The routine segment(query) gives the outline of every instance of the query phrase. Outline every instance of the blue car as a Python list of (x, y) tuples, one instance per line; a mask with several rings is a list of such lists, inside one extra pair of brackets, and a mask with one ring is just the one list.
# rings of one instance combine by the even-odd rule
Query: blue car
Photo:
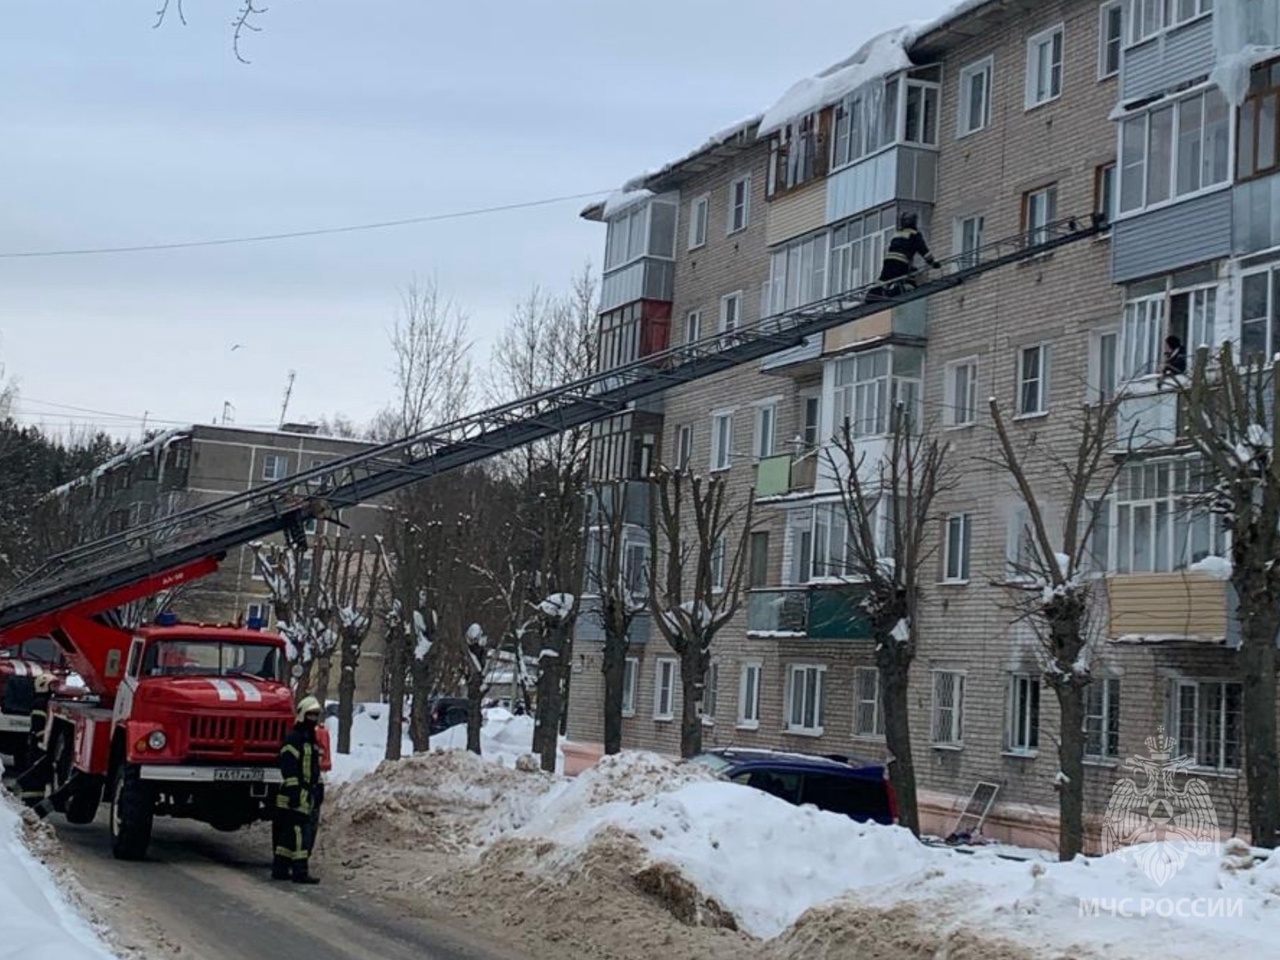
[(762, 790), (796, 805), (810, 804), (823, 810), (848, 816), (857, 821), (891, 825), (897, 822), (896, 798), (883, 764), (857, 758), (798, 754), (755, 749), (722, 748), (710, 750), (694, 757), (691, 761), (705, 766), (720, 778)]

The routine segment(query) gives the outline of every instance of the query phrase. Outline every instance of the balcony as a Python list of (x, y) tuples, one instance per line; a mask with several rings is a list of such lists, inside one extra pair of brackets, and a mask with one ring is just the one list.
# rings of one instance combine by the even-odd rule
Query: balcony
[[(606, 639), (600, 616), (600, 600), (598, 596), (584, 594), (581, 599), (580, 610), (574, 624), (574, 642), (603, 643)], [(644, 644), (650, 639), (652, 630), (650, 614), (641, 611), (632, 622), (628, 641), (633, 644)]]
[(756, 493), (757, 498), (781, 496), (813, 492), (816, 487), (818, 454), (815, 450), (797, 459), (787, 455), (768, 458), (760, 461), (757, 472)]
[(1112, 641), (1124, 643), (1195, 642), (1235, 645), (1238, 641), (1238, 626), (1234, 618), (1234, 591), (1229, 582), (1204, 573), (1181, 571), (1168, 573), (1112, 575), (1107, 581), (1109, 615), (1108, 634)]
[(825, 641), (868, 640), (872, 637), (870, 624), (860, 606), (867, 589), (861, 584), (838, 583), (751, 591), (748, 598), (747, 633), (752, 637)]
[(601, 484), (587, 492), (585, 519), (587, 526), (607, 525), (615, 516), (615, 511), (620, 508), (623, 515), (623, 522), (628, 525), (647, 528), (650, 523), (650, 504), (652, 485), (646, 481), (631, 480)]
[(830, 224), (895, 201), (936, 202), (938, 153), (936, 149), (900, 145), (865, 158), (830, 175), (827, 181), (826, 204), (826, 222)]

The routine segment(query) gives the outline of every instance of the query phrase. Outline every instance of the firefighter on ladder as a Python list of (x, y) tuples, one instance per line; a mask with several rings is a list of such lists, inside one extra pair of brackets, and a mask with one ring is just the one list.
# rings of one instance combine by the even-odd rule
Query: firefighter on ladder
[(26, 754), (24, 761), (26, 769), (20, 774), (17, 783), (21, 799), (27, 806), (34, 807), (44, 798), (50, 777), (50, 773), (43, 746), (54, 677), (51, 673), (43, 672), (34, 678), (34, 694), (30, 715), (30, 724)]
[(917, 255), (929, 265), (937, 270), (941, 265), (932, 255), (922, 233), (918, 230), (918, 216), (913, 212), (907, 212), (901, 217), (899, 229), (894, 233), (889, 243), (878, 280), (878, 285), (869, 292), (867, 299), (883, 299), (916, 286), (913, 276), (915, 272), (914, 262)]
[(309, 873), (309, 857), (314, 844), (318, 802), (322, 796), (320, 747), (316, 732), (320, 720), (321, 706), (316, 698), (308, 696), (298, 706), (296, 724), (286, 737), (280, 749), (279, 766), (283, 781), (279, 790), (273, 818), (273, 859), (272, 878), (276, 880), (291, 880), (296, 883), (314, 884), (320, 881)]

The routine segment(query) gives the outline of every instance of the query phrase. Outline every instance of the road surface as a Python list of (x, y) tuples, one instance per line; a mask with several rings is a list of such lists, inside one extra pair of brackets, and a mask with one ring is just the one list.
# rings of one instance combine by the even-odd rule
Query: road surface
[(198, 960), (528, 960), (480, 934), (453, 926), (447, 918), (398, 916), (348, 889), (336, 876), (319, 886), (307, 887), (269, 881), (269, 837), (262, 832), (223, 834), (201, 825), (158, 819), (148, 861), (137, 863), (118, 862), (111, 855), (104, 815), (96, 824), (75, 828), (56, 814), (50, 818), (62, 842), (68, 863), (88, 890), (95, 907), (111, 922), (124, 946), (137, 948), (148, 960), (166, 955)]

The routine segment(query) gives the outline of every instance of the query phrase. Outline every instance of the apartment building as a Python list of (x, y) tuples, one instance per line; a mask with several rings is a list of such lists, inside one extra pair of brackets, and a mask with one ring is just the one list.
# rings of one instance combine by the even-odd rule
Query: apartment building
[[(1230, 585), (1202, 568), (1228, 547), (1220, 522), (1194, 499), (1204, 480), (1177, 441), (1177, 398), (1159, 378), (1166, 335), (1194, 346), (1233, 340), (1249, 355), (1278, 353), (1280, 125), (1280, 66), (1258, 48), (1280, 48), (1280, 2), (1047, 0), (1033, 5), (974, 1), (924, 28), (894, 30), (786, 94), (775, 107), (631, 186), (626, 203), (662, 203), (679, 211), (664, 303), (673, 342), (788, 312), (871, 281), (899, 215), (915, 211), (937, 257), (977, 258), (996, 239), (1036, 236), (1055, 220), (1103, 211), (1114, 221), (1109, 233), (983, 276), (952, 291), (852, 322), (762, 362), (673, 390), (647, 410), (651, 457), (726, 473), (735, 491), (753, 489), (762, 523), (750, 544), (749, 603), (718, 637), (704, 710), (706, 742), (878, 757), (884, 754), (880, 693), (857, 583), (847, 583), (842, 513), (828, 456), (831, 436), (846, 419), (870, 463), (882, 456), (889, 404), (900, 401), (949, 443), (959, 482), (942, 497), (912, 679), (912, 734), (925, 828), (946, 833), (978, 782), (998, 787), (987, 834), (1051, 845), (1056, 835), (1057, 710), (1034, 632), (1008, 611), (1008, 587), (1028, 549), (1027, 515), (1010, 477), (998, 466), (987, 398), (995, 399), (1018, 444), (1069, 452), (1087, 405), (1121, 395), (1120, 427), (1136, 446), (1110, 496), (1089, 502), (1099, 634), (1086, 701), (1087, 807), (1095, 831), (1126, 760), (1164, 727), (1210, 786), (1224, 831), (1243, 829), (1241, 701)], [(660, 636), (643, 628), (635, 636), (627, 676), (625, 745), (675, 751), (680, 697), (678, 665)], [(599, 739), (599, 636), (580, 630), (570, 737)], [(1059, 529), (1067, 511), (1065, 481), (1048, 456), (1029, 458), (1029, 480)], [(586, 214), (608, 224), (610, 252), (628, 225), (619, 211), (599, 204)]]
[[(56, 491), (64, 513), (75, 525), (74, 538), (81, 542), (235, 495), (370, 448), (366, 442), (320, 435), (312, 425), (286, 424), (279, 430), (256, 430), (230, 425), (194, 425), (163, 432)], [(185, 619), (206, 623), (255, 622), (268, 629), (273, 625), (271, 598), (265, 580), (257, 570), (250, 546), (231, 551), (214, 574), (190, 585), (175, 601), (174, 610)], [(380, 531), (381, 512), (377, 506), (361, 506), (343, 512), (340, 523), (312, 520), (307, 527), (308, 534), (347, 538), (372, 535)], [(366, 641), (357, 675), (357, 700), (378, 700), (382, 689), (382, 639), (375, 630)]]

